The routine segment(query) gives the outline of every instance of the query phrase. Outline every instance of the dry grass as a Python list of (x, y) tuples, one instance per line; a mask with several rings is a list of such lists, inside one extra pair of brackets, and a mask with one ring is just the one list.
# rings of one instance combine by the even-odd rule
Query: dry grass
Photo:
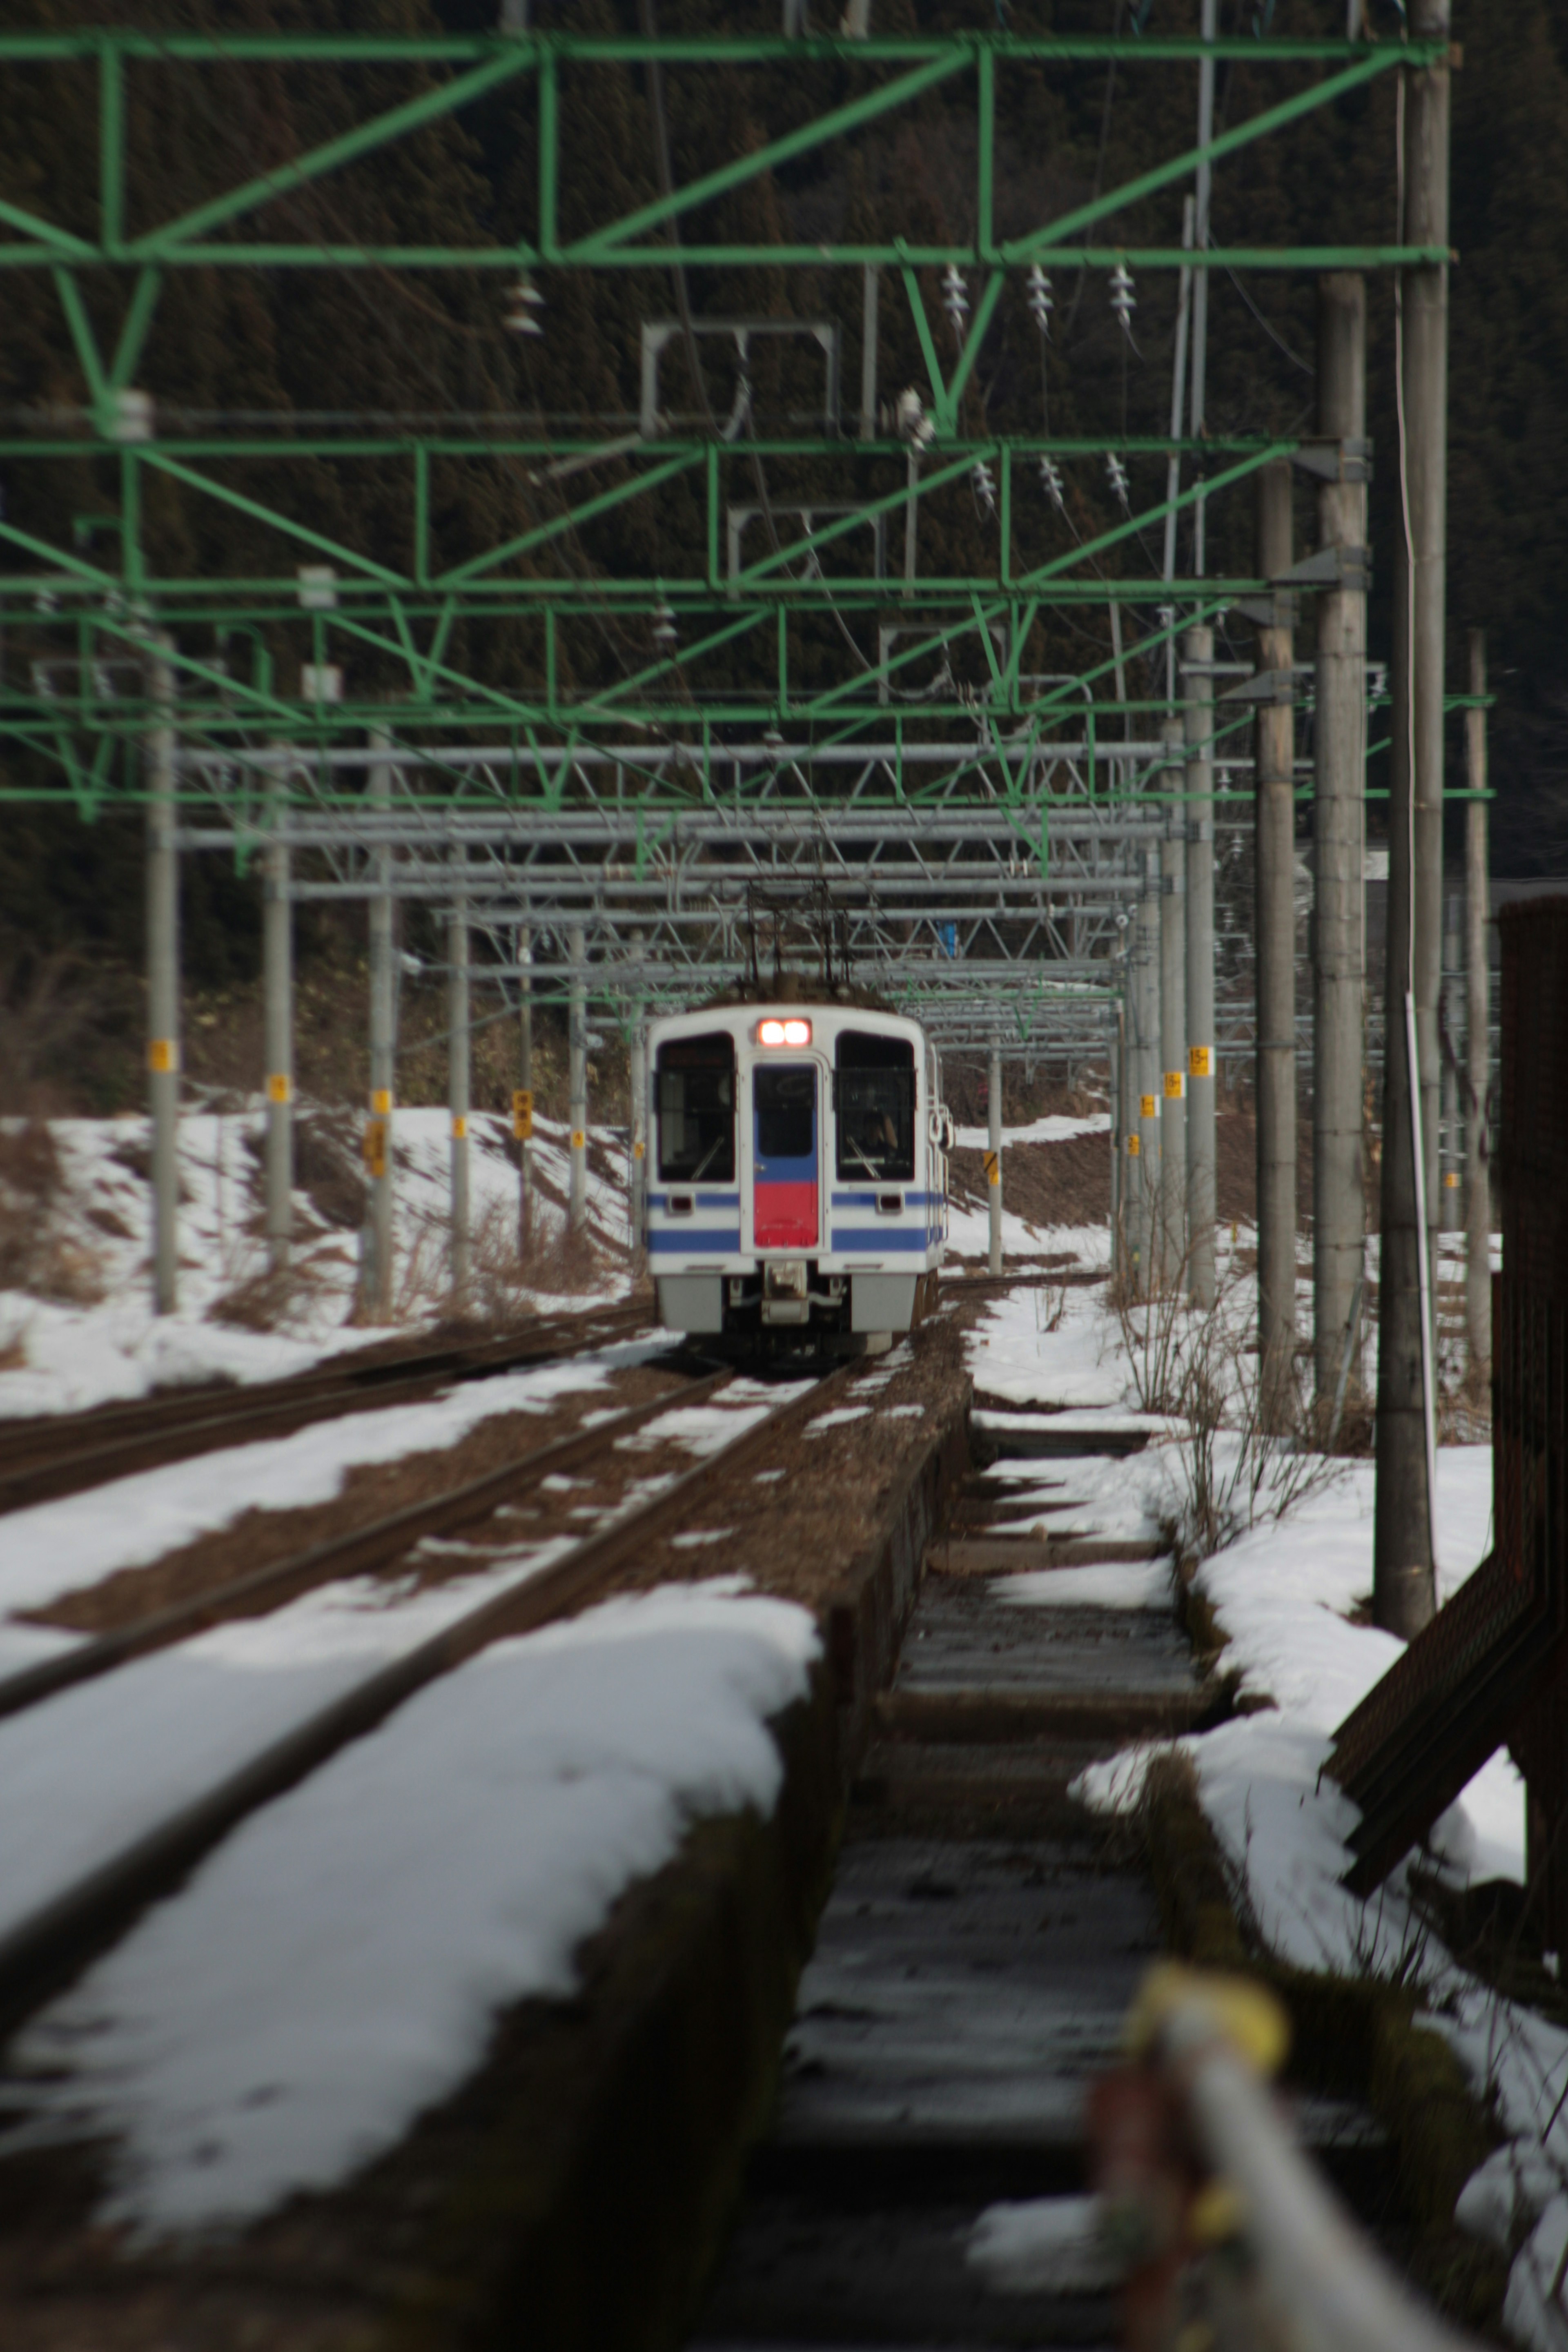
[(58, 1206), (62, 1174), (52, 1135), (43, 1119), (33, 1119), (0, 1129), (0, 1289), (20, 1291), (63, 1305), (96, 1305), (104, 1294), (103, 1267), (95, 1254), (60, 1227)]
[(296, 1258), (284, 1267), (268, 1269), (235, 1283), (208, 1309), (208, 1320), (257, 1332), (287, 1331), (314, 1316), (329, 1286), (321, 1273), (309, 1261)]

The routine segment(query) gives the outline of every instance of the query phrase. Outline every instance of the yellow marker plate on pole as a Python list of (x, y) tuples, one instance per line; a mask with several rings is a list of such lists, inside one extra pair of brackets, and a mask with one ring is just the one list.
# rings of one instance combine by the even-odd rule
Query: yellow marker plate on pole
[(1184, 1075), (1179, 1070), (1163, 1072), (1163, 1093), (1166, 1099), (1179, 1100), (1184, 1097)]
[(384, 1118), (391, 1115), (393, 1108), (393, 1096), (389, 1089), (377, 1089), (372, 1094), (371, 1108), (374, 1116)]
[(468, 1121), (465, 1116), (454, 1116), (452, 1119), (451, 1131), (453, 1139), (466, 1139), (468, 1133)]
[(574, 1150), (583, 1150), (585, 1147), (585, 1133), (582, 1130), (571, 1130), (571, 1148)]
[(512, 1126), (514, 1138), (520, 1141), (530, 1139), (532, 1134), (533, 1114), (533, 1096), (531, 1089), (513, 1089), (512, 1097)]
[(986, 1150), (984, 1156), (987, 1184), (994, 1186), (999, 1185), (1001, 1181), (1000, 1165), (1000, 1154)]
[(1153, 1118), (1158, 1115), (1159, 1098), (1152, 1094), (1144, 1094), (1140, 1097), (1141, 1109), (1141, 1116), (1145, 1118)]
[(373, 1178), (384, 1178), (386, 1172), (386, 1121), (374, 1118), (366, 1121), (363, 1139), (363, 1152), (367, 1170)]
[(168, 1075), (175, 1072), (179, 1066), (178, 1045), (176, 1040), (163, 1038), (149, 1040), (147, 1051), (148, 1069), (154, 1074)]
[(292, 1092), (291, 1080), (288, 1073), (270, 1073), (268, 1079), (268, 1097), (272, 1103), (286, 1104), (290, 1100)]
[(1212, 1076), (1212, 1048), (1206, 1045), (1194, 1045), (1189, 1048), (1188, 1058), (1188, 1076), (1192, 1078), (1207, 1078)]
[(1127, 1146), (1129, 1156), (1137, 1157), (1141, 1155), (1141, 1138), (1135, 1134), (1129, 1137)]

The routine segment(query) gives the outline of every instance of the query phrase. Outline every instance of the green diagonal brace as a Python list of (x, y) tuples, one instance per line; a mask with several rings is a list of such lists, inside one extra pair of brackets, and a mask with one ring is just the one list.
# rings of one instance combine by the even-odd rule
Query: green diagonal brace
[(770, 572), (862, 527), (875, 518), (899, 509), (971, 471), (977, 457), (991, 455), (991, 445), (981, 445), (927, 478), (857, 507), (852, 513), (840, 517), (739, 572), (734, 585), (739, 589), (755, 585)]
[(805, 152), (907, 103), (952, 76), (973, 67), (973, 52), (966, 47), (939, 57), (890, 83), (823, 116), (681, 188), (675, 189), (564, 249), (561, 258), (567, 263), (590, 263), (604, 251), (625, 245), (647, 230), (747, 183)]
[(61, 266), (53, 271), (58, 299), (88, 385), (89, 399), (95, 407), (101, 407), (107, 398), (107, 384), (96, 337), (73, 273)]
[(1399, 62), (1402, 53), (1397, 43), (1371, 50), (1363, 59), (1231, 130), (1066, 215), (1047, 226), (1002, 247), (1002, 258), (1008, 264), (1026, 262), (1115, 213), (1171, 184), (1190, 180), (1202, 162), (1211, 164), (1352, 91)]
[(411, 590), (415, 585), (405, 575), (381, 565), (239, 492), (223, 485), (163, 454), (150, 451), (143, 454), (142, 462), (318, 551), (333, 557), (366, 577), (392, 589)]
[(128, 386), (142, 351), (163, 282), (160, 271), (150, 267), (141, 268), (116, 347), (115, 355), (108, 374), (107, 388), (111, 394)]
[(706, 452), (700, 448), (669, 458), (647, 472), (605, 490), (584, 505), (514, 538), (501, 546), (439, 574), (433, 584), (441, 588), (455, 588), (513, 558), (546, 543), (574, 528), (655, 488), (678, 474), (705, 461)]
[(532, 66), (531, 53), (521, 47), (508, 47), (470, 70), (361, 125), (135, 239), (124, 249), (132, 258), (157, 260), (168, 247), (185, 244), (213, 228), (279, 196), (298, 190), (334, 170), (457, 110)]
[(90, 241), (85, 240), (4, 200), (0, 200), (0, 223), (40, 240), (56, 259), (92, 262), (99, 258), (97, 249)]

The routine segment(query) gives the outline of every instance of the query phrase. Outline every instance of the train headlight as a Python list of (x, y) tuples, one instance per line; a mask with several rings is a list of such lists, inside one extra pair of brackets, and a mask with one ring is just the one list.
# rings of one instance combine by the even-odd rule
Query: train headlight
[(758, 1044), (764, 1048), (792, 1047), (796, 1048), (809, 1046), (812, 1036), (812, 1025), (809, 1020), (796, 1017), (763, 1019), (758, 1028)]

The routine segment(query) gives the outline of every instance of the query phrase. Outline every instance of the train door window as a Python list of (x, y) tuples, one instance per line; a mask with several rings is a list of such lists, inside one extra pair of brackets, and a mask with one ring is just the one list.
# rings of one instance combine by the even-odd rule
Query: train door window
[(811, 1065), (762, 1065), (753, 1069), (753, 1094), (756, 1120), (756, 1154), (761, 1162), (810, 1160), (815, 1154), (816, 1074)]
[(676, 1040), (659, 1047), (657, 1063), (657, 1095), (658, 1123), (658, 1173), (662, 1180), (684, 1182), (735, 1181), (735, 1063), (732, 1038), (721, 1032)]
[(904, 1039), (847, 1029), (838, 1035), (836, 1057), (837, 1170), (839, 1179), (868, 1178), (879, 1181), (912, 1181), (914, 1174), (915, 1070), (913, 1045)]

